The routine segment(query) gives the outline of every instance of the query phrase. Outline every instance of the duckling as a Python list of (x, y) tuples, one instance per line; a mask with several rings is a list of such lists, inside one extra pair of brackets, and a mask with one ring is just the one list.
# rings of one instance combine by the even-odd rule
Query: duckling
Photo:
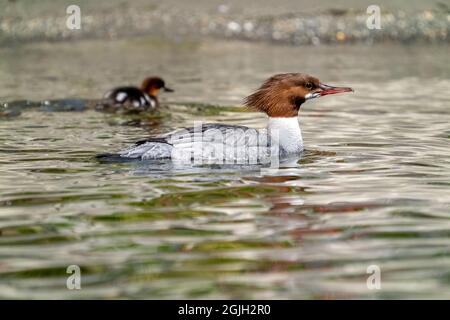
[(159, 103), (157, 96), (161, 89), (166, 92), (174, 92), (174, 90), (166, 86), (164, 80), (159, 77), (149, 77), (144, 80), (140, 88), (131, 86), (121, 87), (114, 88), (106, 93), (103, 99), (96, 104), (95, 109), (102, 111), (115, 111), (119, 110), (129, 112), (152, 111), (158, 109)]

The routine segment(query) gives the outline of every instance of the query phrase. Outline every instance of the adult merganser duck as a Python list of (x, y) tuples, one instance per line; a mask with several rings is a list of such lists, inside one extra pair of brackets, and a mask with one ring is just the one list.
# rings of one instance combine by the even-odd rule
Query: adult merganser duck
[(171, 92), (175, 91), (166, 86), (164, 80), (158, 77), (148, 77), (142, 83), (141, 88), (133, 87), (132, 86), (115, 88), (109, 91), (104, 95), (104, 99), (96, 105), (96, 108), (102, 110), (121, 109), (132, 110), (155, 110), (159, 105), (157, 95), (161, 89), (167, 92)]
[[(336, 87), (323, 84), (316, 78), (306, 74), (298, 73), (276, 74), (265, 81), (258, 90), (243, 100), (246, 107), (266, 113), (269, 118), (267, 128), (263, 129), (252, 129), (247, 127), (222, 124), (204, 124), (191, 128), (179, 129), (169, 133), (149, 138), (138, 142), (129, 148), (118, 153), (115, 157), (137, 159), (159, 159), (170, 158), (174, 160), (190, 160), (198, 156), (202, 159), (206, 159), (210, 163), (224, 163), (224, 161), (254, 158), (254, 154), (258, 155), (261, 151), (265, 152), (276, 143), (279, 155), (299, 154), (303, 149), (303, 141), (298, 119), (298, 115), (301, 105), (308, 100), (327, 95), (353, 91), (350, 87)], [(101, 159), (108, 155), (99, 155)]]

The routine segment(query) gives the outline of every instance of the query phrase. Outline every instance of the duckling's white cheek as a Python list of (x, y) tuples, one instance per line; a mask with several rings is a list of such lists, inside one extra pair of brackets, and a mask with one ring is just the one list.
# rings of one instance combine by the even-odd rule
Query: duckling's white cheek
[(116, 96), (116, 101), (120, 102), (124, 102), (127, 98), (128, 96), (127, 94), (123, 92), (119, 92)]

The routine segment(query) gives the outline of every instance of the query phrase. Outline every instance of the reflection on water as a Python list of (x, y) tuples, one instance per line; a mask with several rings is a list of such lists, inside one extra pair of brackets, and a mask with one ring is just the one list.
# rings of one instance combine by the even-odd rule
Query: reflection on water
[[(51, 112), (53, 106), (78, 106), (70, 103), (50, 101), (45, 109), (33, 103), (15, 102), (22, 114), (0, 119), (0, 296), (4, 298), (374, 298), (449, 297), (450, 197), (450, 115), (448, 107), (450, 87), (447, 47), (322, 47), (292, 48), (240, 43), (160, 43), (144, 39), (112, 42), (80, 42), (75, 46), (68, 44), (36, 45), (11, 49), (1, 49), (0, 98), (3, 102), (24, 99), (34, 101), (73, 97), (98, 98), (109, 87), (123, 83), (138, 83), (148, 72), (164, 75), (177, 91), (174, 95), (163, 97), (169, 106), (151, 121), (129, 126), (130, 117), (92, 111), (76, 112)], [(170, 163), (99, 163), (94, 157), (97, 153), (115, 151), (153, 132), (163, 132), (175, 127), (192, 125), (194, 120), (228, 122), (257, 127), (264, 127), (265, 117), (233, 107), (268, 75), (278, 72), (296, 70), (308, 72), (327, 82), (355, 87), (355, 94), (321, 98), (303, 105), (300, 120), (307, 150), (298, 160), (275, 171), (262, 171), (258, 168), (221, 168), (196, 167), (173, 170)], [(66, 267), (73, 263), (82, 268), (82, 291), (66, 290)], [(374, 264), (382, 269), (382, 289), (373, 291), (366, 288), (367, 267)], [(182, 104), (193, 101), (224, 106)]]

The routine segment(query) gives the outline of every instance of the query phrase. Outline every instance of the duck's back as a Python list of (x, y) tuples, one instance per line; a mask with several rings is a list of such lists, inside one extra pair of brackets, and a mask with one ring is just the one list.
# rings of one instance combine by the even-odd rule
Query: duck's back
[(216, 158), (225, 160), (230, 157), (233, 158), (240, 154), (243, 157), (252, 157), (257, 155), (258, 147), (267, 146), (267, 141), (266, 130), (259, 130), (241, 126), (212, 123), (190, 128), (179, 129), (169, 133), (148, 139), (139, 141), (133, 146), (120, 152), (120, 156), (126, 158), (154, 159), (169, 158), (190, 161), (192, 157), (197, 157), (208, 159)]

